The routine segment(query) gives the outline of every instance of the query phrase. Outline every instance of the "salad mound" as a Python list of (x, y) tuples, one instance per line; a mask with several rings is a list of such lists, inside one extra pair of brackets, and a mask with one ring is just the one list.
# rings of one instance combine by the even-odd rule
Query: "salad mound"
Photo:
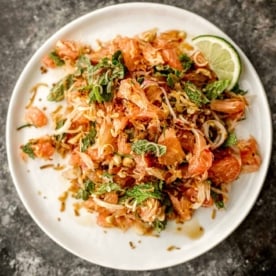
[(75, 41), (59, 40), (50, 52), (42, 60), (42, 73), (64, 67), (66, 73), (59, 81), (51, 85), (45, 106), (48, 102), (56, 103), (56, 109), (47, 112), (36, 106), (35, 98), (31, 99), (26, 111), (24, 124), (19, 128), (27, 131), (30, 126), (42, 128), (52, 123), (53, 129), (49, 134), (30, 139), (20, 147), (23, 160), (40, 158), (49, 162), (56, 154), (69, 157), (69, 161), (62, 173), (70, 183), (69, 193), (80, 202), (81, 207), (97, 215), (97, 223), (103, 227), (116, 227), (126, 230), (131, 227), (135, 227), (143, 233), (158, 232), (164, 230), (168, 221), (184, 222), (191, 219), (197, 209), (207, 207), (223, 208), (228, 199), (229, 186), (243, 173), (258, 171), (261, 161), (256, 140), (251, 136), (247, 139), (239, 139), (235, 129), (240, 120), (245, 119), (247, 103), (244, 91), (236, 85), (229, 90), (230, 79), (220, 79), (211, 68), (204, 54), (187, 41), (186, 33), (178, 30), (159, 32), (153, 29), (132, 37), (118, 36), (108, 42), (99, 42), (98, 48)]

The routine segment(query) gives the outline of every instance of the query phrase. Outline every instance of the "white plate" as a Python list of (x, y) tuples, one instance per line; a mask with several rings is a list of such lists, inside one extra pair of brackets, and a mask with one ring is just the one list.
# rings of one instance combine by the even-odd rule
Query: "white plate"
[[(132, 231), (124, 233), (115, 229), (105, 230), (99, 227), (86, 214), (77, 218), (69, 204), (63, 213), (59, 212), (60, 203), (57, 198), (68, 186), (60, 174), (50, 169), (40, 171), (39, 166), (44, 163), (36, 160), (25, 163), (19, 158), (19, 146), (25, 143), (29, 137), (42, 135), (46, 132), (38, 129), (23, 129), (17, 132), (16, 127), (21, 126), (25, 106), (30, 96), (30, 90), (38, 82), (47, 82), (51, 84), (60, 77), (50, 73), (42, 75), (39, 70), (41, 58), (48, 52), (58, 39), (63, 38), (78, 40), (87, 43), (94, 43), (96, 39), (107, 40), (111, 39), (118, 34), (131, 36), (155, 27), (162, 31), (170, 29), (184, 29), (191, 37), (202, 34), (213, 34), (221, 36), (231, 41), (229, 37), (215, 26), (201, 17), (185, 10), (169, 6), (149, 3), (131, 3), (112, 6), (95, 11), (77, 19), (64, 27), (50, 38), (33, 56), (22, 73), (14, 89), (10, 103), (7, 121), (7, 150), (10, 169), (17, 191), (26, 208), (36, 222), (50, 238), (72, 253), (93, 263), (112, 268), (130, 270), (146, 270), (162, 268), (182, 263), (192, 259), (209, 250), (228, 236), (244, 219), (254, 204), (263, 184), (269, 163), (272, 140), (271, 118), (265, 93), (259, 78), (251, 64), (238, 46), (234, 44), (240, 53), (244, 69), (240, 81), (241, 87), (249, 91), (250, 106), (248, 111), (247, 120), (243, 122), (239, 130), (238, 135), (248, 137), (251, 133), (258, 140), (263, 161), (260, 170), (256, 173), (244, 175), (233, 184), (229, 202), (225, 211), (218, 212), (215, 219), (211, 218), (212, 209), (204, 209), (196, 213), (196, 218), (204, 229), (204, 233), (201, 238), (193, 240), (171, 225), (158, 237), (140, 236)], [(39, 91), (39, 97), (43, 100), (36, 103), (42, 106), (47, 93), (42, 87)], [(171, 251), (167, 250), (171, 245), (179, 248)], [(136, 248), (131, 248), (130, 241)]]

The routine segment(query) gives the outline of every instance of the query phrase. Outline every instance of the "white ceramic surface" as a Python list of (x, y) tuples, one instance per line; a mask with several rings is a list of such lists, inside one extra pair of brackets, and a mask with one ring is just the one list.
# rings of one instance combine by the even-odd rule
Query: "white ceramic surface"
[[(176, 230), (176, 226), (172, 224), (158, 237), (141, 236), (132, 231), (124, 233), (115, 229), (103, 229), (97, 226), (91, 216), (85, 213), (78, 217), (74, 215), (73, 208), (68, 204), (65, 212), (59, 212), (60, 204), (58, 198), (68, 185), (59, 172), (51, 169), (40, 170), (39, 167), (46, 162), (31, 160), (27, 163), (22, 161), (19, 156), (19, 145), (26, 143), (27, 139), (47, 133), (48, 129), (42, 129), (27, 128), (17, 132), (16, 127), (21, 126), (25, 107), (30, 96), (30, 90), (38, 82), (46, 82), (50, 84), (56, 81), (64, 73), (61, 69), (58, 74), (52, 72), (42, 75), (39, 70), (41, 58), (48, 52), (58, 39), (63, 38), (77, 40), (94, 45), (96, 38), (104, 41), (111, 39), (118, 34), (131, 36), (152, 28), (156, 27), (161, 31), (172, 29), (181, 29), (187, 32), (190, 37), (203, 34), (213, 34), (221, 36), (231, 41), (229, 37), (208, 21), (190, 12), (170, 6), (148, 3), (132, 3), (112, 6), (98, 10), (81, 17), (65, 26), (44, 43), (31, 59), (22, 73), (14, 89), (10, 103), (7, 120), (7, 152), (11, 174), (18, 193), (26, 208), (32, 217), (48, 236), (70, 252), (93, 263), (112, 268), (130, 270), (147, 270), (167, 267), (188, 261), (206, 252), (223, 240), (241, 223), (253, 206), (262, 187), (270, 160), (272, 137), (271, 117), (265, 93), (259, 78), (251, 64), (239, 47), (232, 41), (240, 53), (243, 65), (243, 70), (240, 81), (240, 86), (249, 91), (248, 96), (250, 104), (247, 114), (247, 120), (242, 122), (238, 130), (238, 136), (247, 137), (252, 134), (258, 141), (262, 158), (262, 164), (260, 170), (256, 173), (241, 176), (232, 186), (230, 197), (226, 210), (217, 212), (216, 219), (211, 218), (212, 209), (203, 209), (197, 212), (195, 216), (199, 223), (204, 229), (204, 233), (201, 238), (193, 240), (182, 232)], [(43, 106), (47, 95), (47, 89), (42, 87), (38, 91), (38, 98), (43, 99), (36, 104)], [(179, 248), (171, 251), (167, 250), (171, 245)], [(50, 112), (54, 107), (50, 105), (46, 112)], [(64, 160), (53, 160), (57, 165), (58, 161), (64, 164)], [(135, 249), (131, 248), (129, 242), (133, 243)]]

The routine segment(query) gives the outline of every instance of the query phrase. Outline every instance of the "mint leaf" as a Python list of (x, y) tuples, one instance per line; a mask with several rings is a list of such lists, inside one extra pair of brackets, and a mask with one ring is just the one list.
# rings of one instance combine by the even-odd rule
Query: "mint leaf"
[(163, 188), (157, 183), (145, 183), (143, 184), (139, 184), (134, 186), (134, 187), (127, 190), (125, 196), (123, 197), (128, 198), (130, 198), (136, 201), (137, 204), (139, 204), (146, 200), (150, 198), (154, 198), (160, 200), (164, 199), (163, 198), (161, 190)]
[(89, 102), (96, 102), (100, 103), (105, 102), (112, 100), (114, 91), (119, 84), (118, 81), (124, 78), (126, 70), (123, 60), (122, 53), (121, 51), (116, 51), (113, 55), (111, 59), (106, 58), (106, 57), (102, 59), (99, 63), (90, 69), (90, 79), (88, 82), (90, 87), (89, 98)]
[(184, 86), (184, 89), (191, 102), (192, 102), (198, 106), (209, 103), (209, 99), (203, 94), (201, 90), (197, 88), (194, 84), (190, 82), (186, 82)]
[(209, 84), (205, 87), (204, 91), (206, 94), (207, 98), (211, 100), (214, 99), (218, 98), (225, 90), (228, 86), (230, 82), (229, 80), (217, 80), (219, 81), (215, 81)]

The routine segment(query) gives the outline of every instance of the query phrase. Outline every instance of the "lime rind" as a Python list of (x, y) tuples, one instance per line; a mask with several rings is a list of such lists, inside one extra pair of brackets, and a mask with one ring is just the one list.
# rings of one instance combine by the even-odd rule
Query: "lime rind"
[[(191, 39), (194, 43), (205, 56), (208, 61), (211, 68), (217, 75), (219, 79), (229, 79), (230, 81), (228, 88), (230, 90), (237, 84), (242, 71), (241, 60), (239, 54), (234, 46), (230, 42), (223, 38), (215, 35), (200, 35)], [(219, 51), (220, 55), (217, 55)]]

